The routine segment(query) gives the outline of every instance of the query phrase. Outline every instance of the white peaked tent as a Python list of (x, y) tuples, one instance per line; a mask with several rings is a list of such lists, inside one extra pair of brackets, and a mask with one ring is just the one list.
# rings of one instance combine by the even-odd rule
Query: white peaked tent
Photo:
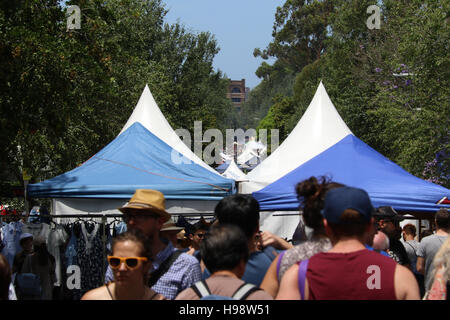
[(232, 179), (239, 182), (240, 181), (244, 181), (246, 180), (246, 176), (239, 168), (234, 161), (235, 160), (230, 160), (230, 163), (228, 167), (221, 175), (227, 178)]
[(220, 174), (203, 161), (193, 152), (183, 142), (173, 129), (159, 108), (149, 89), (148, 85), (146, 85), (136, 106), (133, 112), (121, 131), (119, 135), (123, 133), (127, 129), (136, 122), (139, 122), (152, 133), (188, 159), (219, 175)]
[[(302, 117), (290, 134), (276, 150), (251, 171), (246, 175), (247, 181), (239, 184), (239, 192), (245, 194), (250, 194), (263, 188), (277, 180), (335, 144), (346, 136), (352, 133), (340, 116), (329, 97), (321, 81), (310, 104)], [(261, 212), (261, 230), (268, 230), (282, 237), (291, 238), (300, 220), (299, 212), (282, 211), (284, 212)]]
[(317, 90), (309, 106), (302, 117), (293, 130), (278, 148), (260, 164), (247, 174), (248, 183), (241, 183), (240, 193), (251, 193), (259, 190), (271, 183), (277, 180), (299, 166), (335, 144), (347, 135), (352, 133), (340, 116), (329, 97), (321, 81)]
[[(161, 140), (174, 150), (176, 151), (174, 156), (181, 161), (186, 161), (186, 158), (196, 164), (201, 166), (221, 178), (225, 178), (195, 155), (182, 141), (172, 128), (159, 108), (150, 91), (148, 85), (146, 85), (137, 104), (130, 117), (116, 139), (120, 136), (137, 122), (147, 129), (152, 134)], [(60, 198), (56, 197), (53, 201), (53, 209), (60, 214), (77, 214), (92, 213), (103, 214), (118, 213), (117, 208), (124, 205), (128, 199), (115, 199), (111, 198), (106, 201), (99, 201), (98, 199), (84, 198)], [(209, 201), (201, 200), (179, 199), (166, 199), (166, 208), (169, 213), (194, 213), (213, 212), (216, 204), (220, 200), (213, 200)]]

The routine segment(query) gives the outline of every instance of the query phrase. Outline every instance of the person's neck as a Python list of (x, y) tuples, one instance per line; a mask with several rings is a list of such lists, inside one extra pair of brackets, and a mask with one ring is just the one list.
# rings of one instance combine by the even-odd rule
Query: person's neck
[(444, 229), (440, 229), (440, 228), (436, 230), (436, 235), (443, 236), (448, 236), (448, 231)]
[(132, 285), (128, 284), (124, 286), (119, 285), (121, 284), (115, 283), (114, 291), (113, 295), (116, 300), (142, 300), (145, 296), (146, 292), (146, 288), (143, 282), (141, 283), (132, 284)]
[(233, 271), (227, 270), (220, 270), (222, 271), (217, 271), (212, 274), (211, 277), (219, 276), (223, 276), (230, 277), (239, 278)]
[(354, 238), (348, 238), (344, 239), (341, 239), (336, 242), (333, 247), (333, 248), (328, 251), (328, 252), (341, 253), (347, 253), (357, 251), (364, 249), (365, 249), (365, 247), (363, 243), (360, 239)]
[(410, 235), (405, 235), (405, 241), (409, 241), (414, 240), (414, 236)]
[(155, 256), (160, 252), (166, 248), (168, 244), (164, 243), (161, 239), (162, 238), (157, 237), (154, 239), (154, 243), (152, 247), (152, 252), (153, 256)]
[(259, 251), (259, 250), (254, 240), (252, 239), (248, 241), (248, 244), (249, 254), (251, 254), (255, 252)]

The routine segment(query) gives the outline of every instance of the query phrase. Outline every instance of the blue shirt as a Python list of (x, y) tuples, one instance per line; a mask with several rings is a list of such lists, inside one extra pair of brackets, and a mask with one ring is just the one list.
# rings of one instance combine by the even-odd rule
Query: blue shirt
[[(250, 254), (243, 277), (241, 279), (247, 283), (251, 283), (259, 287), (262, 282), (266, 273), (272, 262), (275, 258), (279, 252), (269, 245), (268, 247), (265, 247), (263, 251), (257, 251)], [(203, 279), (207, 279), (211, 275), (209, 271), (205, 268), (203, 275)]]
[(365, 246), (368, 250), (377, 252), (387, 257), (391, 258), (391, 257), (387, 252), (383, 251), (379, 251), (375, 250), (370, 246), (366, 244), (365, 245)]
[[(190, 287), (196, 282), (201, 280), (201, 269), (198, 260), (194, 257), (183, 252), (173, 263), (168, 271), (163, 275), (159, 279), (152, 288), (156, 292), (163, 295), (168, 299), (174, 299), (182, 291)], [(162, 263), (176, 250), (173, 246), (171, 242), (168, 242), (166, 248), (159, 252), (156, 256), (152, 264), (152, 271), (157, 270)], [(107, 283), (114, 280), (112, 271), (109, 265), (108, 266), (105, 277), (105, 283)]]

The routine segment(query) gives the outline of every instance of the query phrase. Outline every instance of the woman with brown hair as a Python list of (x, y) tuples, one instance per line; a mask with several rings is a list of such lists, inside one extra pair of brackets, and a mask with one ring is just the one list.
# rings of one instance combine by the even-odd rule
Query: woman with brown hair
[(89, 291), (83, 296), (81, 300), (164, 300), (165, 297), (157, 293), (146, 285), (147, 281), (147, 277), (152, 264), (151, 244), (148, 238), (139, 230), (133, 229), (119, 235), (113, 239), (112, 248), (112, 255), (108, 257), (108, 262), (113, 272), (114, 277), (114, 281), (95, 289)]
[(303, 218), (305, 225), (314, 230), (310, 239), (286, 251), (281, 252), (274, 260), (268, 270), (260, 287), (275, 298), (279, 289), (279, 285), (282, 277), (287, 269), (298, 261), (307, 259), (317, 253), (331, 249), (332, 245), (330, 240), (326, 235), (323, 223), (323, 217), (320, 212), (323, 207), (326, 192), (334, 188), (342, 187), (344, 185), (329, 181), (326, 177), (322, 177), (318, 180), (315, 176), (301, 182), (296, 185), (296, 192), (303, 208)]

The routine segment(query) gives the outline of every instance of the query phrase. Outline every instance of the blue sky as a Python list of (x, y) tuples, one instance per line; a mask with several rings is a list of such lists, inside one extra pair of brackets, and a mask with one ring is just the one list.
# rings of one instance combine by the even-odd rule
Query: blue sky
[[(253, 56), (254, 47), (264, 49), (272, 41), (272, 30), (277, 6), (281, 6), (285, 1), (281, 0), (161, 0), (169, 11), (166, 17), (166, 23), (180, 22), (190, 31), (195, 33), (207, 31), (214, 35), (220, 49), (214, 60), (214, 68), (221, 71), (232, 80), (246, 79), (246, 86), (252, 88), (259, 84), (260, 80), (254, 73), (263, 60)], [(267, 61), (272, 64), (273, 60)]]

